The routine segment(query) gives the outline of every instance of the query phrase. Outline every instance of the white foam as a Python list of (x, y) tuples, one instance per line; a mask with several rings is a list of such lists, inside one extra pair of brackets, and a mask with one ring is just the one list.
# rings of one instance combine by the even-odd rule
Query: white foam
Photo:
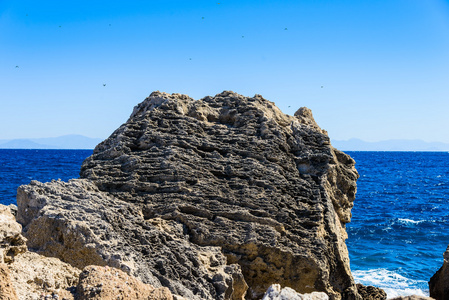
[(416, 221), (416, 220), (407, 219), (399, 218), (398, 220), (399, 222), (407, 225), (414, 224), (418, 224), (424, 222), (424, 220), (420, 220)]
[(405, 277), (395, 272), (384, 269), (373, 269), (371, 270), (357, 270), (352, 272), (354, 278), (356, 282), (361, 283), (365, 285), (371, 285), (383, 289), (387, 294), (388, 299), (400, 296), (414, 295), (425, 296), (429, 295), (428, 291), (418, 288), (418, 286), (427, 285), (427, 282), (422, 280), (413, 280)]

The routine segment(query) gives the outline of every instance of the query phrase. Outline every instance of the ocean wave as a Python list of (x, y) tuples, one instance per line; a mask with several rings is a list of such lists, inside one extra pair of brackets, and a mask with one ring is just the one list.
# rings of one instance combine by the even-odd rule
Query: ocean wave
[(417, 220), (419, 221), (408, 219), (402, 218), (398, 218), (398, 222), (406, 225), (413, 225), (418, 224), (424, 222), (424, 220)]
[(357, 270), (352, 272), (354, 278), (357, 283), (361, 283), (365, 285), (372, 285), (383, 289), (387, 294), (387, 299), (393, 298), (399, 296), (415, 295), (424, 296), (429, 296), (429, 292), (423, 286), (427, 286), (427, 282), (423, 280), (414, 280), (403, 276), (395, 272), (384, 269), (372, 269), (370, 270)]

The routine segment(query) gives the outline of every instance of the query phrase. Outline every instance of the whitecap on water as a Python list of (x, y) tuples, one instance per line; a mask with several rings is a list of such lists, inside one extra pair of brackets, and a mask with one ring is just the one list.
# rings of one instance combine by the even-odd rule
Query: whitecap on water
[(398, 218), (398, 222), (406, 225), (413, 225), (418, 224), (424, 222), (424, 220), (417, 220), (419, 221), (408, 219), (402, 218)]
[(427, 282), (423, 280), (413, 280), (405, 277), (395, 272), (384, 269), (373, 269), (371, 270), (357, 270), (352, 272), (354, 278), (357, 283), (361, 283), (364, 285), (369, 285), (381, 288), (387, 293), (387, 299), (390, 299), (399, 296), (415, 295), (424, 296), (428, 296), (429, 294), (427, 290), (420, 288), (422, 286), (426, 286)]

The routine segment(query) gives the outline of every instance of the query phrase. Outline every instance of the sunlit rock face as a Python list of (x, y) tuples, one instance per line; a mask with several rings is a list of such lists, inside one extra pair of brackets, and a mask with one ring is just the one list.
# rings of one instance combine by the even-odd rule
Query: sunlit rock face
[[(185, 95), (154, 92), (135, 108), (129, 119), (106, 140), (97, 146), (92, 156), (83, 163), (80, 179), (69, 182), (35, 183), (18, 189), (19, 219), (25, 227), (29, 244), (40, 252), (63, 258), (81, 268), (92, 263), (117, 267), (156, 287), (167, 286), (173, 294), (192, 299), (260, 299), (270, 285), (275, 283), (292, 288), (299, 293), (324, 292), (332, 299), (361, 299), (350, 272), (348, 254), (344, 241), (346, 237), (345, 224), (350, 221), (358, 176), (351, 158), (331, 146), (326, 132), (316, 124), (309, 109), (301, 108), (292, 116), (285, 115), (271, 102), (258, 95), (250, 98), (231, 92), (226, 92), (199, 100), (192, 99)], [(78, 256), (68, 255), (78, 248), (88, 255)], [(38, 229), (45, 224), (51, 230), (42, 234)], [(56, 237), (54, 228), (60, 228)]]

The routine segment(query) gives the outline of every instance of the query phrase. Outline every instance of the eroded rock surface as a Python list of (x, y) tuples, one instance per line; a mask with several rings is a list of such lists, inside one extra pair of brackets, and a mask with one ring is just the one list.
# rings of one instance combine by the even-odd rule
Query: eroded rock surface
[(31, 300), (48, 298), (49, 299), (65, 299), (69, 300), (74, 299), (73, 293), (78, 281), (80, 270), (56, 258), (50, 258), (31, 252), (26, 252), (17, 256), (14, 262), (9, 265), (11, 273), (11, 279), (14, 287), (20, 300)]
[(67, 182), (34, 183), (18, 188), (18, 219), (24, 226), (29, 246), (46, 255), (58, 257), (80, 268), (93, 264), (117, 267), (156, 287), (168, 287), (173, 294), (192, 299), (224, 299), (261, 298), (269, 286), (275, 283), (290, 287), (299, 293), (324, 292), (332, 299), (361, 299), (350, 272), (348, 254), (344, 241), (346, 237), (345, 224), (350, 221), (358, 175), (351, 157), (331, 147), (327, 133), (319, 128), (308, 109), (302, 107), (293, 117), (284, 114), (272, 103), (257, 95), (251, 98), (228, 92), (196, 101), (184, 95), (155, 92), (135, 108), (129, 120), (98, 146), (82, 166), (80, 179)]
[(165, 287), (159, 288), (155, 288), (148, 284), (144, 284), (135, 278), (124, 272), (115, 268), (102, 267), (98, 266), (87, 266), (80, 275), (80, 281), (77, 287), (77, 300), (173, 300), (173, 297), (169, 289)]
[(0, 263), (0, 300), (18, 300), (17, 294), (13, 285), (11, 281), (10, 273), (9, 269), (7, 265), (3, 263)]
[(357, 284), (357, 288), (360, 295), (363, 299), (364, 300), (385, 300), (387, 299), (387, 295), (385, 291), (379, 288), (371, 286), (365, 286), (361, 284)]

